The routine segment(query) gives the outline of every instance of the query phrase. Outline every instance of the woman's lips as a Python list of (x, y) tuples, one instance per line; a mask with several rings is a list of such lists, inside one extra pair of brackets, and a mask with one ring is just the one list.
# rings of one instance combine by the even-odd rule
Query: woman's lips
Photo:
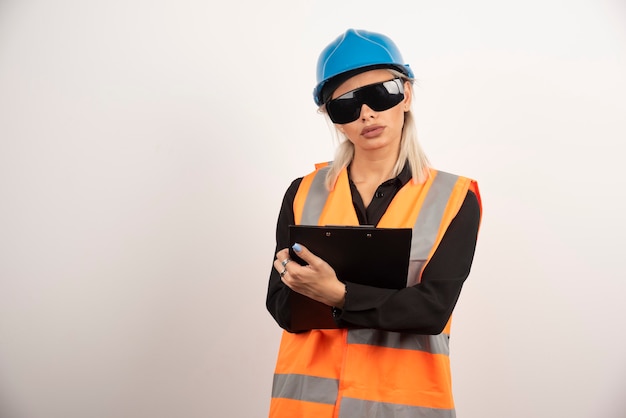
[(372, 125), (374, 126), (369, 126), (364, 128), (361, 132), (361, 136), (362, 136), (366, 138), (373, 138), (378, 136), (383, 132), (384, 128), (383, 126), (377, 125)]

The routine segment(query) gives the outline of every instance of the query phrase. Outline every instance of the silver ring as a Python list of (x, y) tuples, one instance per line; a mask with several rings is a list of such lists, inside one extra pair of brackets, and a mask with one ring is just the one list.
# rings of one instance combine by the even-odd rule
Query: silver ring
[(287, 258), (281, 262), (282, 266), (284, 267), (291, 261), (290, 258)]
[(287, 273), (287, 269), (285, 267), (281, 273), (280, 271), (280, 276), (281, 278), (285, 276), (284, 275)]

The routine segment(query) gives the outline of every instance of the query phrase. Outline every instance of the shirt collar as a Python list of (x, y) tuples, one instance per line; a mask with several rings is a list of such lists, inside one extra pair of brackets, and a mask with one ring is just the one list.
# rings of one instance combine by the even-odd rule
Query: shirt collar
[[(395, 184), (398, 188), (398, 189), (402, 187), (409, 182), (412, 178), (412, 173), (409, 165), (407, 160), (401, 172), (397, 176), (382, 183), (381, 186), (386, 185)], [(347, 168), (347, 172), (350, 184), (354, 184), (351, 178), (350, 169), (350, 163)]]

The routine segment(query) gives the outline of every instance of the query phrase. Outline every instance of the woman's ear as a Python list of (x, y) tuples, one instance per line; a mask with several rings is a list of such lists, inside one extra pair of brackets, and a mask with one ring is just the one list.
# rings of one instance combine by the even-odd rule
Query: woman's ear
[(403, 101), (403, 108), (405, 112), (408, 112), (410, 109), (412, 98), (412, 87), (411, 83), (407, 80), (405, 80), (404, 83), (404, 95), (405, 97)]

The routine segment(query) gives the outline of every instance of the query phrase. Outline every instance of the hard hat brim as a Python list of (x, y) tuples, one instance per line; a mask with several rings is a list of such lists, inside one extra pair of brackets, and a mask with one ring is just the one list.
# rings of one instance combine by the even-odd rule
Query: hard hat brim
[(386, 64), (376, 64), (354, 69), (338, 74), (327, 80), (323, 81), (317, 85), (314, 91), (314, 99), (317, 105), (320, 106), (328, 102), (331, 98), (334, 91), (342, 84), (350, 78), (358, 74), (369, 71), (379, 69), (392, 69), (398, 71), (407, 76), (407, 78), (412, 79), (413, 78), (413, 74), (408, 65)]

